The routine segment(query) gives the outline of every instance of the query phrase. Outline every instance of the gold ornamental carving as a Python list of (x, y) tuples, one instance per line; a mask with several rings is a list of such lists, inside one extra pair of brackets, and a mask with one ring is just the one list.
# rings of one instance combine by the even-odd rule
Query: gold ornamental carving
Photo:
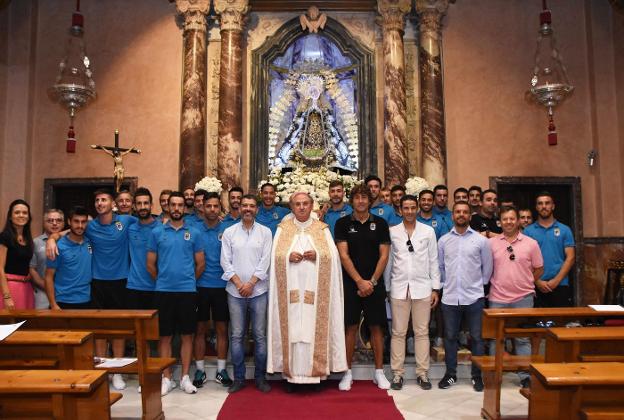
[(176, 0), (176, 9), (179, 14), (183, 16), (184, 20), (183, 27), (184, 31), (193, 30), (206, 32), (207, 28), (207, 14), (209, 13), (210, 5), (210, 0)]
[(311, 33), (318, 33), (319, 29), (323, 30), (327, 20), (327, 16), (323, 13), (315, 6), (311, 6), (305, 14), (300, 15), (300, 23), (303, 31), (307, 30)]
[(382, 18), (383, 31), (398, 31), (403, 33), (404, 27), (405, 15), (409, 13), (411, 9), (411, 0), (378, 0), (377, 5), (378, 7), (378, 11)]
[(229, 30), (232, 31), (242, 31), (243, 29), (245, 16), (249, 9), (249, 0), (214, 0), (214, 7), (216, 12), (220, 17), (220, 27), (221, 31)]
[(448, 9), (450, 3), (454, 3), (454, 0), (416, 0), (415, 10), (419, 16), (419, 27), (421, 31), (428, 32), (440, 32), (441, 28), (441, 21)]

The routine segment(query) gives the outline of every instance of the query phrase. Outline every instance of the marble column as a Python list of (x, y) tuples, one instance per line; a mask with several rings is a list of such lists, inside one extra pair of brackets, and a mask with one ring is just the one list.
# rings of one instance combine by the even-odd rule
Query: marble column
[(214, 0), (215, 11), (220, 15), (221, 52), (220, 67), (219, 95), (218, 148), (218, 157), (217, 174), (223, 185), (225, 191), (232, 187), (241, 185), (241, 161), (243, 120), (242, 87), (242, 52), (244, 18), (249, 8), (247, 0)]
[(378, 0), (378, 10), (382, 18), (384, 67), (384, 178), (386, 185), (403, 184), (409, 175), (407, 145), (406, 97), (405, 88), (405, 68), (403, 35), (404, 31), (405, 15), (411, 10), (411, 0)]
[(422, 177), (428, 180), (431, 185), (446, 184), (447, 176), (446, 148), (443, 81), (441, 21), (449, 6), (449, 0), (416, 0), (416, 11), (419, 16), (419, 57), (421, 92), (421, 123), (422, 145)]
[(179, 185), (180, 191), (187, 186), (192, 186), (205, 175), (206, 120), (207, 52), (207, 21), (206, 17), (210, 7), (210, 0), (176, 0), (176, 10), (183, 18), (183, 71), (179, 162)]

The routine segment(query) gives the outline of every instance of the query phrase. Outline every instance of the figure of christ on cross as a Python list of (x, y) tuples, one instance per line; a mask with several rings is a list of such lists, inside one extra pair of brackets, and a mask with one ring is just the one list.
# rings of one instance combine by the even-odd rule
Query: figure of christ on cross
[(115, 130), (115, 147), (98, 145), (89, 145), (93, 149), (97, 149), (102, 150), (113, 158), (114, 164), (114, 171), (113, 173), (116, 194), (120, 192), (124, 177), (123, 156), (132, 153), (140, 154), (141, 153), (140, 149), (133, 147), (129, 149), (119, 147), (119, 130)]

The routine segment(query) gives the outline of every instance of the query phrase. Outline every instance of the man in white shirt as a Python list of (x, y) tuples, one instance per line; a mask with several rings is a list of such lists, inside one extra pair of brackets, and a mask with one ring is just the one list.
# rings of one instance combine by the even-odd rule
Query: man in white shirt
[(270, 229), (254, 221), (258, 208), (255, 195), (243, 195), (241, 202), (241, 222), (235, 224), (225, 230), (222, 237), (221, 263), (224, 273), (222, 278), (228, 282), (226, 288), (231, 326), (231, 357), (234, 368), (234, 381), (227, 391), (232, 393), (245, 388), (244, 340), (247, 324), (247, 311), (249, 311), (254, 344), (255, 382), (257, 389), (263, 392), (268, 392), (272, 389), (266, 380), (267, 344), (266, 338), (267, 310), (268, 272), (271, 258), (272, 236)]
[(438, 303), (438, 291), (440, 287), (440, 277), (435, 229), (427, 225), (416, 221), (418, 209), (418, 199), (412, 195), (404, 195), (400, 201), (403, 222), (390, 228), (391, 245), (390, 296), (392, 316), (391, 363), (393, 374), (391, 389), (400, 390), (403, 385), (406, 334), (411, 313), (414, 335), (414, 340), (417, 382), (420, 387), (425, 390), (431, 389), (431, 383), (428, 377), (429, 361), (429, 327), (430, 312)]

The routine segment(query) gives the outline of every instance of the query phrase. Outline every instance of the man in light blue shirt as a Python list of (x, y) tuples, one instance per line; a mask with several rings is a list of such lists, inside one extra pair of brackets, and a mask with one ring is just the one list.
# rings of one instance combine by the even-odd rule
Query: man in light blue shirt
[(536, 208), (538, 215), (537, 221), (526, 227), (523, 233), (537, 241), (544, 259), (544, 273), (536, 283), (536, 295), (535, 307), (565, 307), (572, 306), (572, 295), (568, 275), (574, 264), (575, 258), (575, 242), (571, 229), (566, 225), (558, 221), (554, 217), (555, 204), (552, 195), (547, 192), (541, 192), (536, 199)]
[(241, 202), (241, 222), (226, 229), (223, 235), (221, 253), (221, 265), (224, 272), (222, 277), (227, 283), (228, 303), (231, 325), (231, 356), (234, 367), (234, 382), (227, 391), (233, 393), (245, 388), (244, 338), (247, 326), (246, 318), (248, 309), (251, 317), (251, 327), (254, 340), (255, 364), (255, 385), (261, 392), (268, 392), (272, 389), (265, 379), (267, 352), (266, 330), (267, 324), (267, 309), (268, 273), (271, 255), (272, 234), (270, 229), (255, 220), (258, 208), (255, 195), (243, 195)]
[(419, 211), (417, 217), (417, 221), (432, 227), (435, 230), (436, 238), (438, 241), (442, 236), (450, 231), (450, 229), (440, 215), (433, 214), (434, 195), (433, 191), (427, 189), (420, 191), (418, 199)]
[(334, 230), (337, 220), (348, 215), (352, 214), (353, 210), (351, 206), (344, 202), (345, 191), (342, 181), (338, 180), (330, 181), (329, 190), (330, 203), (323, 217), (323, 221), (329, 226), (332, 237), (334, 237)]
[(433, 214), (439, 216), (443, 220), (446, 225), (449, 232), (453, 226), (452, 213), (447, 207), (448, 203), (448, 189), (446, 185), (439, 184), (435, 186), (433, 190), (434, 195), (434, 199)]
[(369, 189), (372, 196), (373, 202), (369, 210), (370, 213), (374, 215), (382, 218), (387, 222), (390, 227), (398, 224), (402, 222), (402, 218), (396, 214), (393, 207), (383, 202), (380, 195), (381, 189), (381, 179), (375, 175), (369, 175), (365, 180), (365, 184)]
[(273, 236), (276, 234), (277, 226), (286, 215), (291, 211), (287, 208), (275, 205), (276, 195), (276, 190), (274, 184), (266, 183), (261, 186), (261, 193), (262, 203), (257, 210), (256, 219), (259, 223), (269, 228)]
[[(484, 285), (488, 283), (492, 274), (493, 266), (492, 252), (488, 240), (469, 226), (471, 209), (467, 202), (456, 202), (453, 207), (453, 216), (454, 226), (449, 233), (441, 237), (438, 243), (438, 261), (440, 266), (442, 293), (442, 308), (445, 332), (444, 337), (446, 373), (438, 385), (443, 390), (457, 382), (456, 370), (457, 366), (457, 343), (463, 317), (467, 321), (472, 342), (471, 353), (476, 356), (484, 354), (484, 345), (481, 333), (481, 317), (485, 302), (484, 293)], [(472, 364), (472, 386), (478, 393), (484, 389), (480, 370)]]
[(231, 226), (236, 223), (240, 222), (240, 207), (242, 196), (245, 194), (242, 188), (238, 186), (234, 186), (229, 190), (228, 195), (229, 212), (222, 220), (224, 227), (224, 229)]

